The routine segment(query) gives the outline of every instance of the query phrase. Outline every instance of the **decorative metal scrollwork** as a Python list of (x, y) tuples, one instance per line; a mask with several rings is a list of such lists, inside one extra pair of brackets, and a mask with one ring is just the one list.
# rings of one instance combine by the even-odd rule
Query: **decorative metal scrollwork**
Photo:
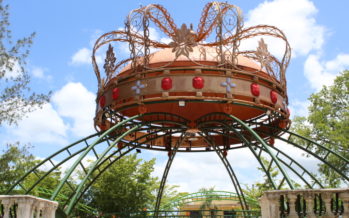
[[(286, 86), (285, 72), (289, 62), (291, 54), (291, 49), (287, 40), (283, 32), (274, 26), (260, 25), (247, 28), (243, 28), (243, 19), (241, 11), (239, 7), (227, 3), (215, 2), (210, 2), (205, 6), (196, 32), (189, 28), (184, 24), (178, 29), (169, 13), (161, 5), (153, 4), (131, 11), (125, 22), (125, 30), (121, 31), (114, 31), (104, 34), (99, 38), (94, 46), (92, 60), (99, 86), (99, 90), (103, 90), (103, 86), (105, 85), (128, 64), (133, 73), (138, 73), (147, 70), (161, 69), (176, 61), (179, 56), (184, 56), (195, 65), (203, 65), (207, 58), (207, 53), (209, 46), (215, 50), (215, 59), (218, 63), (217, 67), (244, 70), (239, 66), (238, 56), (244, 56), (255, 61), (261, 65), (260, 71), (268, 74), (283, 86)], [(130, 57), (117, 63), (113, 63), (113, 67), (109, 67), (114, 57), (107, 57), (105, 65), (106, 73), (106, 77), (101, 76), (96, 60), (96, 51), (103, 46), (112, 43), (125, 43), (129, 47)], [(259, 46), (254, 50), (243, 50), (240, 45), (244, 40), (254, 38), (259, 40), (261, 36), (266, 36), (276, 38), (284, 41), (286, 46), (283, 57), (279, 60), (268, 51), (267, 46), (263, 39), (259, 42)], [(155, 67), (151, 65), (150, 60), (151, 55), (149, 51), (166, 48), (171, 49), (175, 57), (171, 62), (164, 65)], [(169, 43), (160, 42), (150, 38), (150, 28), (157, 28), (156, 30), (163, 33), (173, 40)], [(198, 48), (200, 60), (192, 60), (191, 54), (196, 46)], [(210, 42), (203, 41), (209, 38), (214, 38), (216, 41)]]

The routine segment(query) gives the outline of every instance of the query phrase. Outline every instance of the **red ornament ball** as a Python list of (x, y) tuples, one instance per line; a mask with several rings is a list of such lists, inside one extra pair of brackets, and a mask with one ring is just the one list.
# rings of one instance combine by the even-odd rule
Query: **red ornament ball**
[(102, 107), (104, 107), (106, 103), (106, 99), (105, 96), (101, 96), (99, 100), (99, 103), (100, 107), (104, 108)]
[(166, 78), (163, 78), (161, 82), (161, 86), (163, 90), (170, 90), (172, 87), (172, 79), (168, 77), (164, 77)]
[(119, 96), (119, 88), (114, 88), (112, 91), (112, 96), (113, 100), (117, 100)]
[(259, 84), (255, 83), (252, 83), (251, 86), (251, 92), (254, 96), (258, 97), (260, 94), (260, 88)]
[(202, 89), (204, 86), (204, 79), (202, 77), (196, 76), (195, 78), (194, 76), (192, 83), (194, 88), (197, 89)]
[(273, 104), (275, 104), (276, 103), (278, 99), (277, 94), (276, 92), (272, 90), (270, 93), (270, 97)]
[(275, 140), (272, 136), (269, 140), (269, 144), (272, 146), (274, 146), (275, 142)]

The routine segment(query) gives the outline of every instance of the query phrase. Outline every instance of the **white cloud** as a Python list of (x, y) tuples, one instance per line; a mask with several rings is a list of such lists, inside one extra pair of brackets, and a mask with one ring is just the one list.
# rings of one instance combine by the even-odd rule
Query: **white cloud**
[(77, 65), (86, 64), (91, 64), (91, 50), (87, 48), (82, 48), (76, 52), (72, 57), (71, 60), (71, 64)]
[[(216, 190), (228, 190), (235, 191), (233, 184), (222, 162), (215, 152), (207, 152), (203, 153), (177, 153), (172, 165), (168, 178), (168, 183), (172, 185), (179, 185), (179, 192), (194, 192), (203, 187), (215, 187)], [(228, 158), (236, 174), (241, 185), (244, 184), (250, 184), (257, 180), (260, 180), (259, 176), (260, 176), (256, 168), (257, 166), (257, 162), (251, 152), (247, 149), (240, 149), (236, 150), (228, 151)], [(164, 168), (166, 164), (167, 158), (164, 157), (165, 161), (156, 163), (154, 175), (157, 176), (161, 179)]]
[(43, 68), (39, 67), (33, 67), (32, 72), (33, 76), (37, 78), (41, 78), (40, 79), (44, 78), (45, 74), (44, 73), (45, 70)]
[[(310, 51), (322, 49), (321, 48), (324, 42), (325, 28), (322, 26), (316, 23), (315, 15), (317, 14), (317, 9), (311, 1), (307, 0), (295, 0), (291, 1), (287, 0), (276, 0), (272, 1), (266, 1), (262, 3), (256, 8), (250, 11), (249, 11), (247, 20), (245, 26), (260, 25), (260, 24), (273, 25), (282, 30), (285, 34), (291, 46), (294, 56), (301, 55), (307, 55)], [(283, 46), (275, 40), (266, 40), (271, 51), (276, 53), (276, 55), (280, 55)]]
[(74, 83), (70, 82), (54, 93), (50, 103), (43, 105), (43, 107), (27, 114), (28, 115), (18, 122), (18, 126), (5, 126), (6, 132), (9, 134), (1, 136), (5, 139), (10, 137), (23, 142), (38, 143), (67, 144), (69, 139), (73, 136), (83, 137), (95, 132), (93, 121), (95, 106), (95, 95), (87, 90), (81, 83)]
[(18, 140), (25, 142), (37, 143), (52, 143), (63, 144), (67, 142), (66, 139), (68, 127), (59, 115), (54, 109), (51, 104), (45, 104), (42, 108), (34, 111), (30, 113), (24, 118), (19, 122), (17, 127), (8, 127), (9, 132)]
[(44, 73), (48, 70), (46, 68), (38, 67), (39, 66), (34, 66), (31, 71), (31, 72), (33, 76), (34, 77), (40, 79), (44, 79), (49, 81), (52, 80), (52, 76), (50, 75), (46, 75), (46, 73)]
[(297, 99), (293, 99), (290, 103), (289, 107), (290, 111), (292, 117), (297, 116), (307, 116), (309, 111), (308, 110), (308, 106), (309, 108), (310, 103), (307, 99), (306, 101), (301, 101)]
[(333, 60), (327, 61), (320, 61), (320, 55), (309, 55), (305, 62), (304, 67), (304, 73), (306, 77), (310, 83), (311, 87), (317, 90), (317, 91), (321, 89), (325, 84), (327, 86), (332, 84), (335, 78), (341, 71), (345, 70), (345, 68), (349, 68), (349, 54), (339, 54)]
[[(84, 64), (92, 65), (92, 50), (91, 50), (87, 48), (82, 48), (78, 50), (71, 58), (70, 64), (75, 65), (86, 65)], [(102, 64), (102, 56), (98, 55), (96, 55), (95, 58), (96, 58), (96, 62), (100, 64), (101, 62)]]
[(66, 117), (72, 119), (73, 123), (71, 130), (73, 134), (80, 137), (85, 136), (94, 132), (93, 125), (93, 120), (95, 108), (95, 95), (91, 92), (86, 89), (81, 83), (77, 83), (69, 82), (52, 96), (52, 101), (57, 107), (57, 111), (60, 116)]

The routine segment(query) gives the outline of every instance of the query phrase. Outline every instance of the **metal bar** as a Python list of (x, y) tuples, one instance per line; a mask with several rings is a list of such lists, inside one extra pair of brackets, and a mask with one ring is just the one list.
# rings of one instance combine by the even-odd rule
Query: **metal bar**
[(232, 119), (238, 123), (250, 133), (256, 140), (262, 144), (262, 147), (264, 147), (266, 152), (270, 155), (275, 162), (277, 166), (285, 178), (288, 184), (291, 189), (294, 189), (292, 182), (287, 173), (283, 168), (275, 156), (271, 151), (269, 147), (263, 139), (252, 129), (245, 123), (236, 117), (232, 115), (223, 113), (218, 113), (219, 114), (221, 114)]
[(37, 169), (49, 160), (54, 157), (61, 153), (66, 151), (70, 148), (76, 145), (77, 145), (83, 141), (87, 139), (92, 138), (98, 135), (100, 133), (96, 133), (75, 142), (65, 147), (54, 153), (48, 157), (32, 168), (27, 172), (11, 186), (6, 192), (6, 194), (8, 194), (21, 182), (35, 170)]
[(37, 185), (47, 176), (54, 170), (58, 168), (61, 165), (72, 158), (86, 149), (86, 147), (83, 148), (76, 152), (71, 155), (60, 162), (56, 164), (56, 166), (45, 172), (45, 174), (30, 187), (26, 192), (27, 195), (36, 185)]
[[(239, 182), (233, 169), (230, 164), (228, 160), (222, 153), (222, 151), (217, 149), (213, 141), (208, 139), (206, 138), (208, 137), (204, 137), (211, 146), (216, 152), (216, 153), (219, 157), (223, 163), (233, 183), (233, 184), (238, 196), (240, 204), (243, 210), (248, 209), (248, 206), (246, 202), (245, 197)], [(208, 136), (208, 134), (205, 135)]]
[[(269, 128), (272, 128), (284, 131), (284, 132), (308, 142), (309, 142), (314, 145), (315, 145), (320, 148), (325, 150), (336, 156), (344, 161), (349, 164), (349, 160), (342, 156), (343, 155), (338, 154), (330, 149), (312, 140), (300, 135), (285, 129), (282, 129), (277, 127), (266, 125), (262, 125)], [(290, 142), (292, 141), (286, 140)]]
[[(91, 180), (89, 184), (87, 184), (79, 197), (75, 202), (73, 207), (75, 207), (75, 205), (79, 200), (82, 196), (88, 189), (99, 177), (103, 172), (109, 168), (112, 164), (116, 162), (119, 158), (116, 158), (112, 160), (110, 158), (119, 152), (119, 150), (118, 150), (113, 153), (109, 155), (110, 156), (106, 158), (97, 166), (99, 171), (97, 175)], [(108, 159), (110, 161), (108, 165), (107, 165), (101, 170), (99, 170), (99, 167), (103, 165)], [(163, 135), (162, 135), (155, 137), (145, 141), (144, 143), (146, 143), (151, 140), (163, 137)], [(155, 134), (158, 132), (163, 131), (161, 128), (160, 130), (152, 132), (149, 135)], [(144, 135), (137, 139), (138, 140), (142, 138), (146, 138), (148, 136), (146, 135)], [(130, 148), (132, 148), (132, 150), (140, 146), (138, 145)], [(172, 133), (175, 133), (173, 134), (183, 132), (181, 131), (177, 131)], [(128, 146), (127, 146), (128, 148), (130, 147)], [(128, 142), (131, 143), (133, 142)], [(65, 206), (64, 204), (63, 207)]]
[[(166, 113), (157, 113), (153, 112), (155, 113), (151, 113), (136, 115), (120, 122), (106, 131), (101, 134), (98, 139), (93, 142), (80, 156), (74, 163), (65, 175), (61, 182), (60, 183), (56, 188), (53, 194), (50, 199), (54, 200), (57, 195), (62, 188), (64, 184), (75, 169), (79, 163), (90, 151), (96, 145), (106, 136), (110, 134), (112, 132), (119, 128), (122, 128), (130, 122), (136, 123), (140, 126), (141, 122), (133, 122), (137, 119), (141, 117), (148, 116), (163, 114), (168, 114)], [(171, 117), (175, 117), (182, 121), (187, 122), (187, 120), (177, 115), (170, 114)], [(185, 126), (186, 123), (183, 123), (171, 121), (166, 121), (166, 122), (175, 124)], [(159, 123), (159, 120), (155, 121)]]
[[(248, 147), (259, 163), (263, 170), (267, 176), (270, 183), (273, 187), (275, 189), (277, 189), (277, 187), (275, 183), (271, 177), (270, 173), (267, 170), (263, 162), (261, 161), (260, 156), (257, 155), (256, 151), (252, 148), (250, 143), (241, 133), (237, 132), (235, 128), (232, 128), (226, 124), (222, 122), (216, 121), (218, 122), (211, 121), (207, 121), (209, 122), (204, 122), (205, 124), (208, 123), (219, 123), (226, 127), (226, 128), (230, 128), (240, 139), (241, 141), (245, 143)], [(203, 123), (202, 123), (198, 126), (200, 127)]]
[(53, 165), (51, 166), (55, 167), (55, 165), (51, 159), (49, 159), (49, 162)]
[[(268, 165), (267, 171), (269, 172), (274, 160), (272, 159), (270, 162), (269, 167)], [(262, 149), (261, 148), (261, 150), (262, 150)]]
[(180, 140), (178, 140), (174, 148), (170, 148), (170, 152), (169, 158), (166, 165), (162, 178), (158, 192), (155, 208), (155, 213), (154, 217), (157, 218), (158, 216), (158, 212), (160, 207), (163, 191), (164, 190), (168, 174), (175, 156), (177, 151), (179, 147), (182, 143), (185, 138), (186, 138), (186, 134), (184, 133), (182, 133), (180, 137)]
[[(306, 181), (303, 177), (304, 174), (306, 174), (314, 180), (314, 184), (318, 184), (321, 188), (325, 188), (324, 187), (320, 181), (311, 173), (299, 163), (295, 160), (291, 158), (291, 157), (281, 150), (274, 146), (270, 148), (274, 149), (279, 154), (291, 161), (288, 165), (286, 162), (287, 161), (282, 160), (278, 154), (278, 157), (279, 161), (280, 161), (287, 167), (295, 173), (301, 179), (302, 179), (305, 184), (312, 188), (315, 185), (310, 185), (307, 180)], [(293, 169), (292, 164), (294, 164), (298, 167), (303, 170), (302, 174), (299, 174), (297, 169), (294, 168)], [(212, 131), (212, 132), (217, 134), (220, 132)], [(226, 135), (229, 137), (233, 138), (235, 138), (230, 135)], [(264, 151), (262, 150), (264, 149), (260, 149), (260, 152)]]
[[(97, 160), (94, 162), (86, 175), (82, 180), (76, 189), (74, 196), (72, 197), (68, 206), (65, 210), (66, 214), (68, 214), (69, 215), (73, 207), (75, 201), (81, 193), (81, 190), (83, 186), (86, 182), (88, 178), (92, 173), (95, 168), (101, 160), (102, 156), (103, 158), (114, 146), (117, 143), (123, 138), (127, 135), (137, 130), (141, 125), (142, 124), (139, 124), (122, 134), (113, 142), (111, 146), (110, 146), (106, 149), (104, 151), (101, 155), (101, 158)], [(112, 129), (109, 129), (107, 132)], [(138, 117), (138, 116), (139, 115), (135, 116)]]
[(100, 142), (103, 138), (116, 129), (121, 127), (129, 121), (137, 118), (141, 117), (141, 115), (137, 115), (123, 121), (112, 127), (106, 131), (96, 140), (88, 147), (86, 149), (74, 163), (61, 181), (59, 185), (56, 188), (50, 199), (50, 200), (54, 200), (62, 188), (64, 184), (68, 179), (69, 177), (73, 172), (79, 163), (88, 153), (94, 146)]
[[(324, 159), (314, 152), (303, 147), (291, 141), (287, 141), (287, 140), (279, 136), (275, 136), (275, 138), (276, 138), (294, 146), (310, 154), (316, 158), (330, 167), (334, 170), (341, 176), (348, 181), (349, 181), (349, 177), (347, 176), (343, 173), (337, 168), (335, 166), (328, 162)], [(264, 134), (268, 134), (268, 133), (264, 131), (259, 130), (257, 131)], [(341, 160), (343, 160), (343, 161), (347, 161), (346, 160), (345, 158)], [(340, 157), (340, 155), (337, 155), (337, 157)], [(332, 152), (331, 152), (332, 154), (334, 153)], [(349, 165), (349, 162), (347, 162), (348, 163)], [(334, 154), (336, 154), (335, 152)]]
[(285, 180), (285, 178), (284, 176), (280, 183), (278, 187), (278, 190), (280, 190)]

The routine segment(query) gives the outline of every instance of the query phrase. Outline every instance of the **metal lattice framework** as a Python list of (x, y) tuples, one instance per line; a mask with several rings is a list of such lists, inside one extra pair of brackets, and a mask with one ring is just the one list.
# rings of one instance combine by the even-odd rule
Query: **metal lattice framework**
[[(248, 149), (259, 164), (273, 189), (287, 188), (294, 189), (296, 180), (309, 189), (325, 187), (323, 183), (308, 169), (278, 146), (278, 142), (284, 142), (283, 147), (298, 150), (328, 166), (345, 182), (349, 181), (348, 176), (342, 171), (349, 163), (347, 159), (318, 143), (289, 131), (290, 125), (285, 73), (290, 59), (291, 49), (283, 32), (276, 27), (265, 25), (244, 28), (242, 14), (239, 8), (228, 3), (212, 2), (205, 6), (196, 32), (184, 24), (179, 29), (169, 14), (161, 5), (153, 4), (131, 11), (126, 20), (124, 30), (110, 32), (102, 35), (96, 42), (93, 49), (92, 61), (98, 84), (97, 104), (95, 122), (97, 133), (82, 139), (59, 150), (42, 161), (24, 175), (8, 190), (7, 194), (19, 192), (31, 194), (52, 174), (58, 171), (64, 164), (71, 163), (56, 188), (45, 193), (50, 199), (59, 201), (60, 212), (69, 215), (79, 205), (79, 201), (97, 179), (122, 157), (138, 149), (147, 149), (167, 152), (169, 158), (163, 174), (154, 208), (157, 217), (163, 192), (176, 152), (211, 152), (217, 154), (232, 181), (235, 196), (244, 212), (249, 209), (251, 202), (245, 194), (239, 179), (227, 157), (227, 153), (239, 149)], [(282, 58), (278, 59), (269, 52), (263, 37), (271, 37), (283, 41), (285, 50)], [(131, 56), (119, 61), (113, 49), (116, 43), (127, 43)], [(150, 27), (156, 27), (171, 39), (170, 43), (159, 42), (150, 38)], [(104, 68), (105, 76), (101, 75), (96, 56), (99, 50), (107, 47)], [(246, 39), (259, 38), (258, 47), (254, 50), (243, 50), (240, 46)], [(276, 180), (271, 175), (271, 168), (280, 171), (280, 178)], [(329, 158), (337, 158), (342, 165), (335, 166), (329, 162)], [(294, 141), (303, 141), (307, 146), (298, 145)], [(78, 172), (80, 177), (76, 182), (72, 182)], [(204, 88), (204, 81), (208, 81), (209, 85)], [(290, 178), (289, 173), (293, 174), (295, 178)], [(262, 159), (270, 160), (267, 164)], [(279, 140), (274, 144), (274, 138)]]
[[(291, 53), (291, 49), (286, 37), (282, 31), (273, 26), (261, 25), (245, 28), (243, 28), (243, 22), (242, 13), (239, 7), (226, 3), (216, 2), (212, 2), (205, 5), (196, 33), (192, 28), (188, 29), (184, 23), (181, 28), (177, 27), (167, 10), (160, 5), (153, 4), (131, 11), (127, 18), (124, 31), (112, 31), (104, 34), (97, 40), (93, 49), (92, 62), (98, 80), (99, 92), (103, 92), (105, 85), (124, 68), (125, 64), (131, 63), (132, 69), (136, 71), (141, 68), (146, 69), (155, 69), (149, 63), (150, 49), (157, 49), (170, 48), (176, 51), (176, 58), (170, 63), (155, 68), (162, 68), (167, 66), (176, 61), (180, 55), (184, 55), (190, 58), (189, 54), (193, 47), (199, 45), (206, 47), (214, 47), (217, 53), (216, 58), (221, 66), (230, 66), (239, 70), (236, 59), (238, 55), (243, 55), (259, 61), (263, 69), (264, 69), (284, 86), (286, 86), (286, 82), (285, 73), (290, 60)], [(128, 44), (130, 52), (130, 57), (113, 64), (112, 67), (105, 68), (106, 72), (106, 77), (102, 78), (96, 59), (96, 53), (102, 46), (113, 42), (120, 42)], [(263, 42), (257, 50), (249, 50), (239, 51), (240, 45), (244, 40), (251, 38), (257, 38), (261, 36), (272, 37), (285, 41), (285, 49), (283, 57), (280, 61), (269, 53), (266, 46)], [(168, 44), (150, 39), (149, 32), (149, 26), (151, 22), (153, 24), (174, 41)], [(211, 34), (215, 32), (215, 41), (211, 42), (204, 42)]]
[[(97, 179), (103, 173), (120, 158), (136, 148), (142, 148), (147, 149), (147, 143), (149, 143), (157, 137), (174, 134), (182, 134), (184, 139), (188, 128), (185, 124), (185, 120), (178, 118), (177, 127), (165, 128), (156, 127), (135, 121), (136, 117), (132, 117), (109, 130), (112, 131), (118, 129), (122, 130), (118, 136), (110, 137), (107, 132), (92, 135), (65, 147), (48, 157), (28, 172), (21, 178), (9, 189), (7, 194), (20, 190), (24, 191), (25, 194), (31, 194), (35, 187), (40, 187), (40, 183), (49, 175), (69, 160), (73, 160), (79, 156), (74, 162), (70, 169), (55, 190), (47, 193), (52, 200), (57, 200), (63, 187), (70, 190), (71, 196), (60, 200), (61, 203), (60, 208), (65, 208), (65, 213), (70, 214), (82, 196)], [(293, 171), (307, 188), (322, 188), (323, 184), (310, 172), (293, 158), (289, 156), (284, 152), (277, 148), (277, 145), (270, 146), (263, 140), (257, 143), (259, 134), (255, 133), (250, 136), (256, 139), (247, 138), (243, 145), (229, 148), (228, 150), (240, 149), (246, 147), (250, 148), (252, 154), (259, 160), (264, 156), (270, 156), (274, 157), (269, 166), (264, 166), (260, 160), (261, 167), (265, 170), (265, 174), (271, 179), (269, 181), (276, 190), (286, 181), (290, 188), (293, 188), (294, 181), (288, 178), (287, 172)], [(242, 122), (230, 115), (224, 114), (212, 114), (200, 119), (200, 128), (205, 135), (205, 138), (210, 141), (210, 134), (220, 134), (230, 136), (226, 130), (237, 132), (236, 137), (244, 137), (247, 135), (240, 133), (246, 129), (250, 131), (248, 123)], [(290, 138), (278, 137), (277, 138), (288, 143), (290, 149), (296, 148), (317, 159), (322, 162), (327, 164), (340, 176), (345, 180), (349, 182), (349, 177), (341, 171), (340, 167), (334, 166), (326, 161), (332, 156), (335, 156), (345, 164), (349, 164), (348, 160), (325, 147), (311, 140), (305, 138), (294, 133), (284, 130), (290, 137), (300, 139), (308, 142), (309, 147), (303, 147), (292, 142)], [(214, 151), (218, 154), (232, 179), (236, 193), (235, 197), (241, 202), (241, 208), (248, 209), (248, 201), (241, 190), (240, 185), (228, 160), (224, 154), (225, 149), (219, 146), (212, 145), (212, 150), (206, 152)], [(78, 167), (80, 166), (85, 175), (78, 186), (70, 184), (69, 178)], [(278, 166), (281, 172), (284, 172), (282, 180), (277, 185), (271, 178), (268, 170), (273, 166)], [(136, 131), (136, 129), (151, 130), (148, 135), (142, 136), (131, 141), (125, 140), (126, 135)], [(167, 164), (162, 182), (162, 187), (159, 191), (161, 194), (174, 157), (177, 151), (175, 147), (169, 158), (170, 164)], [(92, 164), (92, 166), (86, 167), (84, 163), (88, 154), (95, 155), (96, 159)], [(25, 181), (33, 176), (37, 176), (36, 182), (29, 187), (25, 186)], [(166, 123), (165, 116), (171, 117), (171, 114), (158, 114), (160, 123)], [(44, 164), (47, 169), (46, 174), (38, 174), (37, 172)], [(98, 154), (96, 150), (98, 146), (107, 147), (102, 154)], [(327, 152), (323, 156), (317, 155), (314, 151), (319, 149)], [(55, 161), (55, 157), (59, 155), (66, 155), (59, 163)], [(136, 143), (145, 138), (149, 138), (144, 143), (140, 144)], [(160, 193), (157, 202), (157, 206), (160, 207), (161, 197)], [(154, 116), (154, 114), (145, 114), (139, 116)], [(120, 141), (123, 146), (117, 145)], [(162, 132), (162, 135), (155, 135)], [(128, 129), (124, 129), (126, 125)], [(89, 171), (85, 171), (88, 167)]]
[[(239, 197), (236, 193), (232, 192), (222, 191), (206, 191), (204, 192), (197, 192), (188, 194), (175, 199), (169, 202), (166, 206), (170, 208), (176, 208), (189, 204), (193, 202), (199, 202), (207, 200), (226, 200), (231, 201), (231, 200), (235, 201), (239, 201)], [(248, 201), (249, 205), (253, 205), (254, 207), (258, 207), (258, 203), (255, 199), (248, 197), (246, 197), (246, 201)]]

